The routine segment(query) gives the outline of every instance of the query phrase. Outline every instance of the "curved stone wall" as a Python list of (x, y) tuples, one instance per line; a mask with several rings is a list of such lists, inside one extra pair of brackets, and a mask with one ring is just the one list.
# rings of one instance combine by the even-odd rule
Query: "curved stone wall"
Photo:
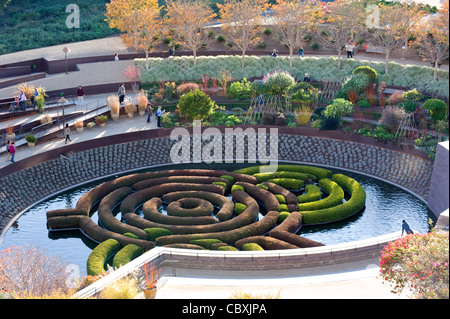
[[(100, 177), (156, 165), (171, 164), (170, 149), (175, 142), (169, 139), (170, 130), (160, 130), (150, 133), (126, 134), (75, 144), (63, 149), (50, 151), (36, 158), (32, 158), (16, 163), (22, 165), (22, 169), (8, 175), (3, 172), (0, 179), (0, 232), (18, 214), (31, 205), (51, 195), (71, 187)], [(426, 158), (376, 145), (365, 144), (358, 142), (339, 139), (300, 135), (300, 130), (279, 130), (279, 161), (292, 161), (336, 167), (357, 171), (387, 180), (405, 188), (425, 199), (427, 199), (433, 166), (432, 162)], [(74, 151), (69, 160), (59, 155), (70, 150)]]

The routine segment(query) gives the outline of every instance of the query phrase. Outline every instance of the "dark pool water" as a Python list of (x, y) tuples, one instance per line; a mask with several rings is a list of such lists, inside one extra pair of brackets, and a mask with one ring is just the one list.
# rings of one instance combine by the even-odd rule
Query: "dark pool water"
[[(303, 236), (323, 243), (327, 245), (349, 242), (387, 234), (401, 230), (401, 221), (405, 218), (413, 230), (422, 233), (428, 232), (429, 227), (428, 222), (430, 218), (435, 222), (435, 217), (423, 201), (402, 189), (382, 181), (359, 174), (335, 169), (330, 169), (335, 173), (342, 173), (356, 179), (364, 188), (366, 192), (366, 208), (361, 212), (346, 220), (328, 225), (302, 227), (298, 233)], [(48, 232), (46, 225), (46, 212), (50, 210), (74, 207), (79, 198), (91, 188), (103, 182), (121, 176), (117, 175), (99, 181), (90, 183), (55, 196), (29, 209), (4, 235), (3, 240), (0, 244), (0, 250), (13, 246), (37, 246), (47, 249), (48, 254), (62, 257), (67, 264), (74, 264), (79, 268), (82, 275), (86, 275), (86, 263), (88, 255), (97, 244), (87, 238), (78, 230), (68, 231)], [(248, 164), (226, 164), (200, 165), (188, 164), (186, 165), (174, 165), (149, 169), (145, 171), (186, 168), (196, 168), (223, 169), (231, 171), (247, 166), (253, 166)], [(97, 217), (94, 213), (92, 219), (97, 222)]]

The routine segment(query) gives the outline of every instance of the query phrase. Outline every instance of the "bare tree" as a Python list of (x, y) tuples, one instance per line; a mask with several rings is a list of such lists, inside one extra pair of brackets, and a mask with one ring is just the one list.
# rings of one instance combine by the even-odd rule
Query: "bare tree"
[(264, 0), (225, 0), (223, 4), (217, 3), (220, 14), (220, 21), (222, 24), (222, 28), (225, 34), (242, 52), (242, 68), (245, 68), (245, 54), (248, 48), (256, 44), (259, 40), (258, 36), (261, 24), (262, 24), (262, 14), (268, 7), (268, 2)]
[(205, 26), (212, 21), (215, 16), (215, 14), (210, 7), (208, 2), (204, 0), (166, 0), (166, 7), (168, 19), (167, 22), (174, 31), (173, 36), (175, 40), (193, 51), (194, 61), (194, 65), (196, 65), (197, 50), (203, 46), (207, 39), (207, 34), (204, 29)]
[(46, 250), (40, 247), (32, 248), (24, 248), (14, 246), (0, 252), (0, 291), (4, 291), (20, 295), (25, 293), (37, 296), (42, 296), (58, 290), (62, 292), (67, 292), (68, 288), (66, 284), (66, 273), (65, 275), (66, 266), (59, 257), (48, 256)]
[(423, 25), (422, 25), (418, 34), (419, 52), (426, 60), (432, 61), (434, 64), (434, 80), (437, 80), (437, 70), (442, 60), (449, 57), (449, 1), (445, 0), (439, 12), (439, 14), (426, 20)]
[(389, 70), (389, 58), (393, 52), (401, 47), (404, 42), (405, 36), (410, 32), (409, 20), (405, 14), (406, 7), (394, 5), (394, 6), (379, 4), (379, 25), (369, 30), (376, 45), (384, 49), (385, 57), (385, 73), (388, 74)]
[(319, 41), (325, 46), (335, 49), (338, 55), (338, 68), (341, 69), (341, 61), (342, 51), (346, 44), (355, 38), (356, 34), (362, 30), (365, 19), (365, 15), (364, 2), (356, 0), (335, 0), (337, 1), (327, 3), (327, 8), (321, 11), (317, 18), (319, 25), (317, 30)]
[(274, 10), (273, 20), (274, 18), (273, 28), (283, 44), (289, 48), (290, 58), (290, 68), (292, 68), (293, 54), (294, 49), (301, 47), (305, 35), (313, 29), (315, 23), (314, 16), (317, 12), (318, 8), (318, 1), (314, 0), (279, 0), (273, 8)]

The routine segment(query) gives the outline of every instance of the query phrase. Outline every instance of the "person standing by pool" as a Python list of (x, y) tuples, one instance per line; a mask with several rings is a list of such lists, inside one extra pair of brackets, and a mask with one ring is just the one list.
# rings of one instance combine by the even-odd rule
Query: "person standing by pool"
[(402, 237), (404, 232), (408, 235), (410, 234), (414, 234), (410, 227), (405, 220), (402, 220)]

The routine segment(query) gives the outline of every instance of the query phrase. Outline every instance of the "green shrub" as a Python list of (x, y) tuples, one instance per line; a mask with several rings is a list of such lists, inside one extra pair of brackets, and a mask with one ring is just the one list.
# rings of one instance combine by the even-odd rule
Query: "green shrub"
[(199, 90), (195, 90), (187, 93), (181, 96), (178, 103), (177, 108), (180, 115), (190, 121), (195, 120), (204, 120), (210, 117), (215, 107), (215, 104), (207, 94)]
[(295, 79), (289, 72), (282, 70), (278, 70), (273, 72), (269, 72), (263, 79), (264, 86), (270, 93), (275, 95), (284, 94), (285, 90), (295, 83)]
[(290, 212), (284, 211), (282, 211), (282, 213), (281, 211), (278, 219), (278, 223), (281, 224), (290, 214)]
[(271, 179), (278, 178), (288, 178), (302, 180), (310, 183), (315, 181), (315, 176), (311, 174), (298, 172), (286, 171), (282, 171), (278, 170), (277, 172), (273, 173), (257, 173), (252, 176), (255, 176), (261, 182), (265, 182)]
[(233, 193), (235, 191), (244, 191), (244, 187), (243, 187), (239, 185), (233, 185), (231, 188), (231, 193)]
[(331, 104), (326, 107), (323, 113), (324, 117), (327, 118), (335, 118), (339, 119), (344, 116), (352, 113), (353, 111), (353, 105), (350, 101), (340, 98), (336, 99), (334, 99)]
[(305, 193), (301, 195), (298, 196), (298, 202), (301, 203), (305, 203), (320, 200), (322, 195), (321, 191), (319, 187), (313, 184), (310, 184), (305, 187)]
[(415, 101), (413, 102), (421, 101), (424, 97), (422, 93), (418, 92), (416, 88), (413, 89), (405, 92), (402, 95), (403, 100), (407, 101)]
[(227, 184), (223, 182), (214, 182), (211, 184), (221, 186), (225, 189), (227, 189)]
[(95, 276), (103, 273), (106, 271), (105, 266), (107, 260), (119, 251), (121, 247), (120, 243), (114, 239), (107, 239), (95, 247), (90, 254), (87, 261), (87, 271), (88, 275)]
[(249, 81), (245, 78), (241, 81), (236, 81), (230, 84), (230, 85), (227, 90), (228, 97), (234, 99), (248, 99), (252, 97), (255, 93), (255, 90), (250, 81)]
[(264, 249), (259, 245), (255, 243), (247, 243), (243, 245), (242, 246), (241, 250), (244, 251), (263, 251)]
[(211, 249), (211, 245), (218, 243), (222, 243), (222, 241), (217, 239), (196, 239), (190, 241), (190, 244), (197, 245), (207, 249)]
[(278, 212), (281, 212), (288, 211), (288, 206), (285, 204), (280, 204), (278, 210)]
[(232, 176), (228, 175), (224, 175), (220, 176), (220, 178), (229, 180), (231, 186), (232, 183), (233, 185), (235, 181), (235, 178)]
[(132, 233), (128, 232), (122, 234), (124, 235), (124, 236), (136, 239), (140, 239), (138, 238), (140, 237)]
[(118, 268), (122, 266), (127, 264), (129, 262), (138, 257), (142, 254), (143, 250), (142, 248), (138, 246), (133, 244), (129, 244), (124, 247), (118, 251), (115, 255), (113, 259), (112, 265), (114, 268)]
[(288, 189), (294, 190), (298, 190), (304, 186), (304, 184), (303, 180), (294, 179), (286, 178), (275, 178), (268, 181)]
[(430, 111), (430, 115), (433, 121), (436, 121), (445, 119), (447, 114), (447, 106), (445, 102), (439, 99), (428, 99), (424, 104), (425, 109), (426, 109)]
[(298, 204), (298, 208), (300, 212), (303, 211), (310, 211), (322, 209), (335, 206), (341, 204), (344, 198), (344, 192), (342, 188), (336, 183), (328, 179), (321, 179), (319, 182), (319, 187), (329, 194), (328, 196), (323, 199), (311, 202), (304, 203)]
[(247, 206), (241, 203), (235, 203), (234, 207), (234, 211), (235, 215), (239, 215), (243, 212), (244, 212), (247, 207)]
[(168, 236), (173, 234), (172, 231), (168, 230), (169, 229), (154, 227), (156, 228), (145, 228), (144, 230), (148, 235), (149, 236), (148, 240), (153, 241), (154, 241), (158, 238), (164, 236)]
[(370, 67), (366, 66), (360, 66), (353, 70), (352, 74), (355, 75), (364, 74), (368, 78), (371, 83), (376, 83), (377, 81), (377, 71)]
[(239, 250), (235, 247), (231, 246), (222, 246), (220, 247), (216, 250), (223, 251), (237, 251)]
[(265, 185), (261, 184), (257, 184), (256, 186), (262, 189), (267, 190), (268, 190), (268, 187)]
[(35, 143), (37, 139), (33, 134), (29, 134), (25, 136), (25, 140), (28, 142), (33, 143)]
[(280, 204), (286, 204), (286, 200), (284, 196), (279, 194), (275, 194), (275, 196)]
[(366, 99), (363, 99), (359, 101), (358, 100), (357, 104), (359, 107), (364, 108), (370, 108), (371, 106), (370, 102)]
[(318, 224), (334, 222), (344, 219), (353, 215), (365, 207), (366, 194), (362, 186), (355, 180), (347, 176), (340, 174), (335, 174), (332, 178), (333, 181), (346, 190), (351, 196), (349, 200), (342, 204), (333, 207), (312, 211), (302, 211), (303, 219), (303, 224)]
[[(285, 171), (288, 172), (306, 173), (314, 176), (318, 179), (331, 178), (333, 174), (331, 170), (326, 169), (318, 167), (309, 166), (303, 165), (297, 165), (281, 164), (283, 165), (278, 165), (277, 172)], [(242, 174), (252, 175), (260, 173), (266, 174), (263, 169), (270, 167), (263, 164), (263, 166), (253, 166), (238, 170), (234, 171), (237, 173)]]

